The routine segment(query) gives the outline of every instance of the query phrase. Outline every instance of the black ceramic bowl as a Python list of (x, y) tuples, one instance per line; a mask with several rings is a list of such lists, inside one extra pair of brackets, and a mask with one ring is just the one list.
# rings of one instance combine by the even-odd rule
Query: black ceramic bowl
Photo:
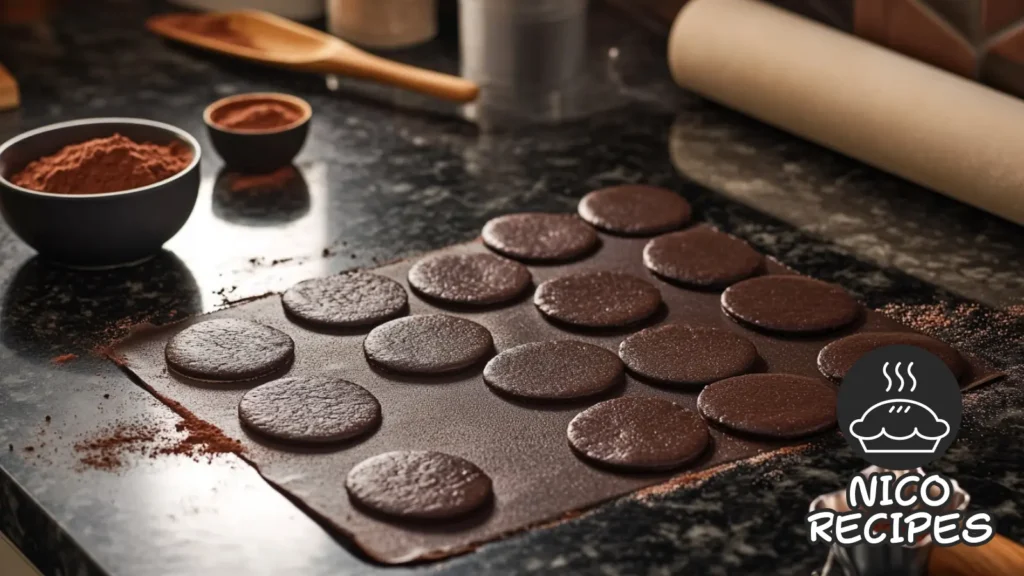
[[(203, 116), (212, 144), (230, 170), (251, 173), (267, 173), (290, 164), (303, 146), (307, 137), (313, 110), (306, 101), (294, 96), (278, 93), (248, 93), (219, 99), (205, 109)], [(291, 107), (299, 113), (299, 118), (286, 126), (270, 129), (245, 129), (229, 128), (217, 123), (221, 116), (228, 110), (248, 103), (275, 102)]]
[[(72, 267), (103, 268), (140, 262), (154, 255), (185, 224), (193, 209), (199, 192), (201, 151), (197, 141), (186, 132), (173, 126), (148, 120), (127, 118), (99, 118), (53, 124), (21, 134), (0, 146), (0, 212), (12, 230), (43, 257)], [(8, 179), (32, 161), (57, 152), (63, 147), (96, 138), (109, 137), (116, 133), (136, 141), (164, 144), (179, 140), (193, 151), (193, 160), (184, 170), (169, 178), (151, 185), (124, 191), (96, 194), (58, 194), (34, 191), (13, 184)]]

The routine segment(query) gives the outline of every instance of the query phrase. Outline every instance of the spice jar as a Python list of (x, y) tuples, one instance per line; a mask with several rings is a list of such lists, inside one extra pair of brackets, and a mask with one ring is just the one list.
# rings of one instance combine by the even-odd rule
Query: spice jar
[(328, 0), (327, 6), (329, 31), (338, 37), (369, 48), (390, 49), (403, 48), (427, 42), (437, 34), (437, 0)]

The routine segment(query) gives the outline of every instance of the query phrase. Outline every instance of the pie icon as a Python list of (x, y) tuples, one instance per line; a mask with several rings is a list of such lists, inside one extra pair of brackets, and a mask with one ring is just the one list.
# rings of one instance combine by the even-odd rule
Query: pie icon
[(951, 429), (949, 423), (938, 416), (930, 407), (916, 400), (897, 398), (876, 403), (865, 411), (862, 416), (852, 422), (849, 429), (851, 434), (858, 439), (865, 453), (934, 453), (942, 439), (948, 435)]

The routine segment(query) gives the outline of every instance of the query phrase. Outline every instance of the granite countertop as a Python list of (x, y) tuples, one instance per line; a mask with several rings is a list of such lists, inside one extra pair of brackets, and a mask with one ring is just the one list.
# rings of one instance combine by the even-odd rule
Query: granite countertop
[[(318, 525), (238, 459), (126, 456), (125, 466), (113, 472), (83, 468), (73, 444), (125, 419), (145, 418), (172, 431), (178, 417), (128, 378), (112, 363), (90, 352), (140, 322), (160, 323), (222, 307), (232, 301), (286, 288), (298, 280), (387, 261), (473, 238), (487, 218), (524, 210), (571, 211), (586, 191), (619, 182), (645, 182), (681, 190), (701, 218), (734, 233), (801, 272), (842, 284), (871, 306), (983, 356), (1011, 375), (969, 396), (959, 440), (935, 468), (958, 479), (980, 507), (993, 511), (1000, 534), (1024, 541), (1024, 482), (1020, 475), (1024, 421), (1024, 230), (721, 108), (671, 85), (662, 55), (664, 41), (616, 15), (597, 10), (592, 23), (604, 79), (617, 95), (612, 109), (559, 126), (482, 129), (447, 110), (389, 91), (255, 67), (166, 44), (141, 30), (152, 3), (106, 0), (83, 6), (73, 3), (50, 25), (0, 31), (0, 57), (22, 84), (24, 107), (0, 115), (0, 138), (56, 121), (93, 116), (140, 116), (177, 124), (207, 143), (199, 115), (207, 103), (222, 95), (258, 90), (282, 90), (308, 98), (316, 112), (309, 143), (296, 163), (303, 179), (280, 195), (232, 195), (218, 158), (206, 147), (201, 195), (189, 222), (155, 259), (131, 269), (78, 273), (49, 265), (0, 225), (0, 528), (45, 574), (294, 574), (397, 573), (806, 574), (823, 564), (825, 549), (809, 545), (802, 520), (812, 497), (838, 488), (863, 465), (837, 436), (818, 441), (808, 449), (736, 467), (693, 484), (622, 498), (570, 521), (509, 537), (464, 556), (424, 566), (385, 568), (369, 563)], [(440, 40), (399, 57), (453, 70), (456, 50), (449, 30)], [(55, 365), (54, 356), (77, 354), (73, 361)]]

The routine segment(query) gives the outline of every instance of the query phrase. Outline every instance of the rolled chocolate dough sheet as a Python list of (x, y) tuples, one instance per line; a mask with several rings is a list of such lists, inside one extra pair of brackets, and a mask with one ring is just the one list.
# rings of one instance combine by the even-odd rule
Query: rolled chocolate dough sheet
[[(713, 425), (710, 444), (701, 457), (673, 470), (641, 474), (623, 473), (587, 463), (570, 447), (566, 434), (569, 423), (583, 408), (514, 402), (493, 392), (476, 368), (434, 376), (403, 375), (371, 367), (363, 351), (364, 333), (330, 333), (307, 329), (288, 318), (275, 295), (172, 325), (139, 332), (116, 347), (133, 372), (161, 397), (175, 400), (244, 445), (247, 458), (268, 481), (302, 502), (305, 509), (377, 560), (388, 563), (435, 559), (472, 550), (478, 544), (557, 519), (680, 474), (687, 474), (769, 451), (794, 442), (741, 437)], [(187, 327), (212, 318), (245, 318), (290, 333), (297, 348), (289, 378), (327, 374), (361, 385), (379, 400), (384, 418), (377, 429), (340, 449), (311, 454), (281, 449), (258, 441), (244, 431), (236, 410), (245, 388), (200, 387), (167, 373), (163, 353), (166, 342)], [(627, 238), (601, 234), (602, 248), (585, 259), (558, 266), (534, 266), (529, 269), (538, 283), (572, 274), (616, 269), (650, 282), (662, 296), (667, 310), (663, 323), (715, 328), (743, 337), (757, 347), (765, 372), (796, 374), (823, 380), (816, 361), (824, 345), (846, 334), (863, 331), (910, 332), (909, 328), (870, 310), (858, 322), (836, 333), (783, 338), (737, 323), (722, 312), (719, 292), (687, 290), (658, 280), (643, 266), (642, 252), (649, 238)], [(491, 504), (434, 528), (368, 512), (353, 504), (342, 483), (351, 470), (366, 459), (397, 450), (435, 451), (462, 457), (474, 463), (494, 481)], [(529, 300), (523, 299), (505, 307), (443, 312), (483, 326), (491, 334), (498, 353), (526, 343), (571, 339), (616, 351), (624, 334), (566, 329), (547, 320)], [(627, 373), (621, 386), (612, 389), (616, 397), (654, 397), (674, 402), (693, 412), (697, 407), (697, 390), (653, 386)], [(963, 382), (983, 382), (999, 374), (975, 358), (967, 357), (969, 367)], [(409, 313), (414, 316), (443, 313), (436, 302), (409, 293)], [(374, 273), (402, 282), (415, 259), (380, 267)], [(445, 254), (483, 253), (489, 250), (479, 242), (442, 249)], [(766, 263), (766, 274), (793, 274), (770, 259)]]
[(668, 55), (673, 78), (683, 87), (773, 125), (1020, 224), (1024, 224), (1024, 129), (1024, 103), (1013, 97), (762, 2), (750, 0), (693, 0), (680, 12), (671, 32)]

